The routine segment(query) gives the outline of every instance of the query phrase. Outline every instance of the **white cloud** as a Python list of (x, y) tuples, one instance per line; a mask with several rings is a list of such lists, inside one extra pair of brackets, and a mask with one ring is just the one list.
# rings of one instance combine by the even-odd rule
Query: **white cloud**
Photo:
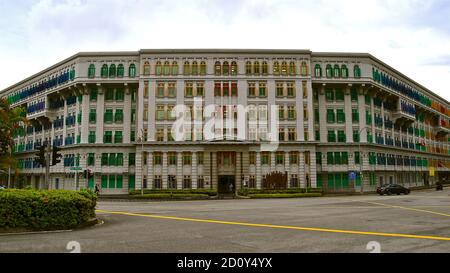
[[(0, 90), (79, 51), (116, 50), (137, 50), (143, 48), (289, 48), (310, 49), (314, 51), (346, 51), (369, 52), (450, 101), (447, 79), (450, 75), (450, 63), (439, 61), (443, 58), (448, 60), (450, 44), (450, 31), (439, 22), (450, 12), (450, 3), (437, 0), (430, 1), (408, 0), (374, 0), (362, 1), (350, 0), (332, 1), (328, 0), (310, 1), (231, 0), (227, 1), (209, 0), (164, 1), (160, 0), (145, 1), (141, 0), (122, 1), (116, 0), (91, 0), (62, 1), (43, 0), (35, 1), (20, 14), (20, 20), (14, 29), (4, 27), (0, 20), (0, 57), (6, 65), (0, 66)], [(9, 43), (1, 43), (7, 35)], [(17, 41), (17, 47), (11, 48), (13, 41)], [(11, 18), (19, 16), (14, 14), (5, 14)]]

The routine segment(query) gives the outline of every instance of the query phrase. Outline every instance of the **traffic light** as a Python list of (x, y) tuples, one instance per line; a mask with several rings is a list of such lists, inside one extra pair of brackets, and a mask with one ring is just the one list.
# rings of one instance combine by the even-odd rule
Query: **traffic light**
[(35, 157), (35, 162), (36, 162), (42, 166), (43, 167), (47, 166), (46, 165), (46, 161), (45, 152), (46, 147), (45, 146), (41, 146), (38, 148), (38, 152), (35, 154), (37, 157), (36, 159)]
[(54, 145), (53, 144), (52, 155), (52, 165), (50, 166), (54, 166), (61, 162), (60, 158), (62, 158), (62, 154), (61, 154), (57, 152), (61, 151), (61, 149)]

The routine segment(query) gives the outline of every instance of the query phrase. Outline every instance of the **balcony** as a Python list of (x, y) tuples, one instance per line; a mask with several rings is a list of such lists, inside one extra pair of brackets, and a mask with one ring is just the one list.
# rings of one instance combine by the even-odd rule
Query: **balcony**
[(450, 123), (447, 121), (441, 119), (438, 123), (434, 128), (434, 133), (435, 133), (437, 137), (441, 137), (449, 134), (450, 132)]
[(407, 126), (415, 122), (416, 120), (416, 109), (415, 105), (408, 103), (404, 102), (401, 100), (399, 100), (398, 105), (396, 112), (394, 112), (393, 117), (395, 123), (400, 124)]

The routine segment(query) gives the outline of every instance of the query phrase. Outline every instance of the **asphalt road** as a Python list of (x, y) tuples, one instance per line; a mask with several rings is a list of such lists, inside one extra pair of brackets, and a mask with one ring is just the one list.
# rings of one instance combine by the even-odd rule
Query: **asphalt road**
[(295, 252), (371, 252), (366, 248), (369, 242), (379, 243), (381, 252), (450, 252), (450, 189), (446, 188), (442, 193), (430, 190), (413, 192), (408, 196), (358, 196), (328, 197), (305, 199), (229, 200), (168, 202), (98, 202), (98, 216), (105, 222), (100, 225), (84, 229), (64, 232), (15, 235), (0, 235), (0, 252), (70, 252), (66, 249), (68, 242), (75, 241), (79, 243), (81, 252), (211, 252), (215, 253), (230, 252)]

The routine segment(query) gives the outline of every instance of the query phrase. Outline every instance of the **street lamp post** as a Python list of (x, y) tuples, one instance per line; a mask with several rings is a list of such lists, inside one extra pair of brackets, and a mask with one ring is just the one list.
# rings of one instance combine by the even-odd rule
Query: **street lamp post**
[(141, 138), (140, 136), (141, 148), (142, 153), (141, 166), (142, 177), (141, 184), (141, 194), (143, 197), (144, 193), (144, 183), (143, 185), (144, 179), (144, 166), (143, 162), (144, 158), (144, 129), (141, 129)]

